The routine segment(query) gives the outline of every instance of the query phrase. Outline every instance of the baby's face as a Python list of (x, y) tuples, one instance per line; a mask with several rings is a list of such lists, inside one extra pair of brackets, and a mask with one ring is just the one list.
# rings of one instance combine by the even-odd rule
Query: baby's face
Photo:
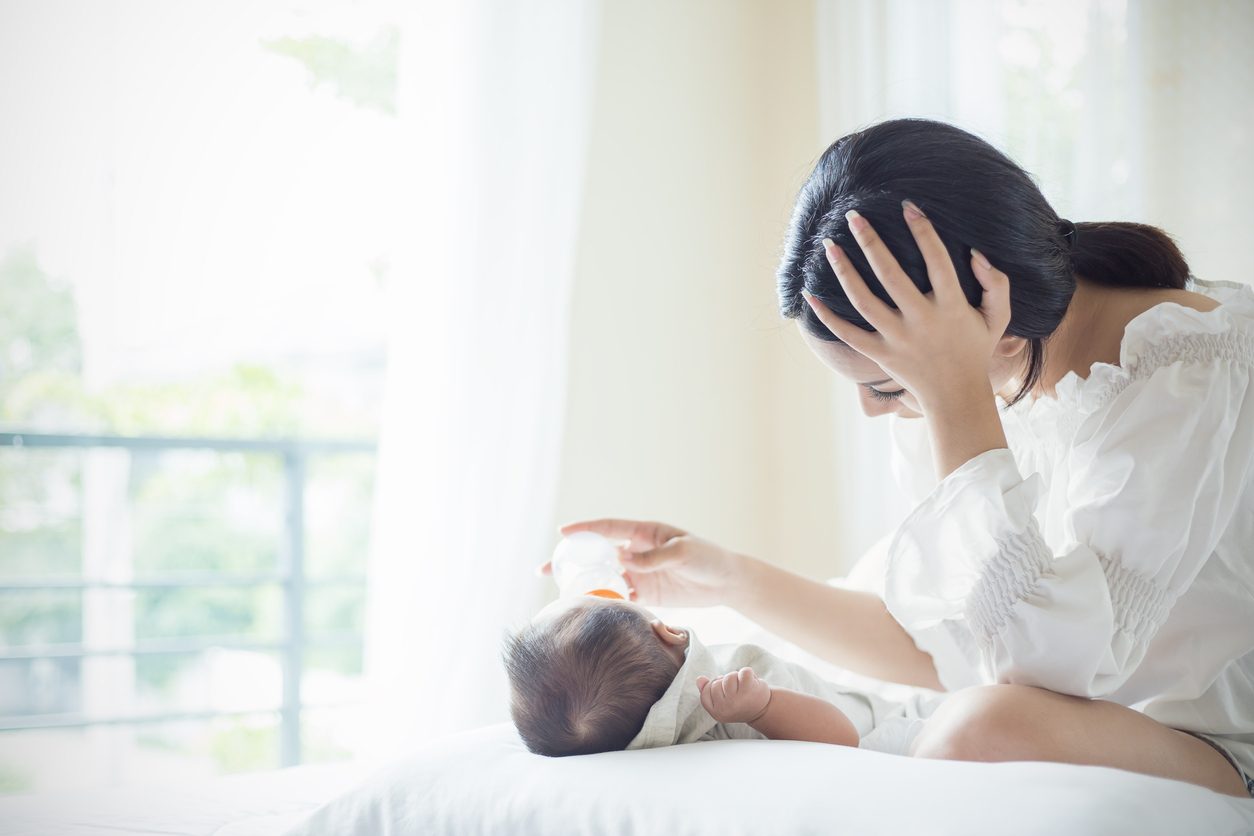
[(560, 598), (541, 609), (532, 620), (536, 622), (552, 619), (575, 608), (616, 607), (632, 609), (642, 615), (653, 629), (654, 637), (680, 666), (685, 662), (685, 651), (689, 643), (687, 631), (669, 627), (642, 605), (637, 603), (620, 599), (612, 599), (589, 595), (580, 595)]

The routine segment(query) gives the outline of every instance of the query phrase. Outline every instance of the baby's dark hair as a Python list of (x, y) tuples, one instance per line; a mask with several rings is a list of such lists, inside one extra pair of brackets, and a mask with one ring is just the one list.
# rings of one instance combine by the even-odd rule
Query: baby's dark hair
[(528, 624), (505, 640), (504, 662), (511, 685), (511, 713), (521, 738), (531, 752), (552, 757), (623, 750), (640, 731), (651, 706), (662, 697), (680, 668), (655, 636), (649, 623), (639, 612), (624, 606), (607, 605), (573, 608), (548, 621)]

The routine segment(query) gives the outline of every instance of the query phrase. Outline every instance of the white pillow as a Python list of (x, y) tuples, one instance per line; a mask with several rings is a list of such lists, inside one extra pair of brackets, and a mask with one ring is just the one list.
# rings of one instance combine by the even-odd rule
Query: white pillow
[(596, 834), (725, 836), (787, 833), (860, 834), (1038, 834), (1080, 836), (1249, 833), (1254, 826), (1254, 802), (1224, 797), (1192, 785), (1103, 768), (1040, 763), (985, 764), (921, 760), (844, 747), (785, 741), (718, 741), (657, 749), (549, 759), (528, 753), (509, 723), (449, 738), (397, 764), (318, 810), (288, 836), (400, 836), (474, 834), (554, 836)]

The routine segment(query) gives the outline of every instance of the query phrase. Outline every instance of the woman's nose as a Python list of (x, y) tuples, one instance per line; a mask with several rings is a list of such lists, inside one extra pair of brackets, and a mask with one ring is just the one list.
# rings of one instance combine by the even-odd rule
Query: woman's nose
[(869, 417), (875, 417), (896, 412), (899, 407), (899, 400), (895, 399), (889, 400), (878, 399), (864, 387), (859, 386), (860, 405), (864, 414)]

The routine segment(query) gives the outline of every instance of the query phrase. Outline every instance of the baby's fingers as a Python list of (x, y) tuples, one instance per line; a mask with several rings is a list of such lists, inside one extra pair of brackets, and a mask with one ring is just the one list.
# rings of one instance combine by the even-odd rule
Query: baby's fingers
[(707, 677), (703, 676), (699, 676), (696, 681), (697, 686), (700, 692), (703, 692), (708, 684), (711, 680)]
[(703, 707), (716, 719), (721, 719), (724, 700), (724, 696), (721, 689), (722, 679), (717, 678), (706, 683), (706, 687), (702, 689), (700, 697)]

